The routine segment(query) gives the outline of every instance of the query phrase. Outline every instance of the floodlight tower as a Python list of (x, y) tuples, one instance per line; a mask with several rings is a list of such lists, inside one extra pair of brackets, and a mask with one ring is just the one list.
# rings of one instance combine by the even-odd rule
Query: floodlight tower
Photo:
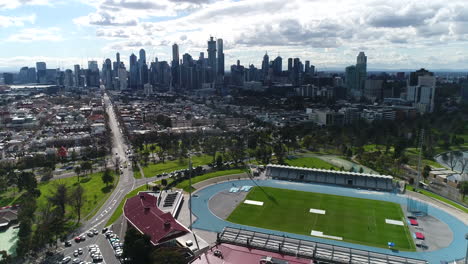
[(419, 150), (418, 163), (418, 170), (417, 179), (415, 182), (416, 189), (418, 186), (419, 188), (419, 184), (421, 176), (422, 155), (422, 150), (424, 139), (425, 130), (423, 129), (421, 129), (419, 141), (419, 147), (418, 145)]

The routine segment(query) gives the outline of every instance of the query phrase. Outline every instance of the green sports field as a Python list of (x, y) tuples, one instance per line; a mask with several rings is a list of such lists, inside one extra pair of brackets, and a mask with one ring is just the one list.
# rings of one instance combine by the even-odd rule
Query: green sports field
[[(343, 241), (377, 247), (386, 248), (388, 242), (395, 242), (395, 249), (406, 251), (415, 251), (415, 247), (399, 204), (382, 201), (315, 193), (265, 187), (254, 187), (245, 199), (264, 202), (263, 206), (253, 205), (242, 203), (231, 213), (227, 220), (234, 223), (311, 236), (311, 230), (319, 231), (328, 236), (342, 237)], [(385, 219), (399, 220), (405, 222), (404, 227), (385, 223)], [(317, 214), (308, 212), (311, 208), (325, 210), (325, 214)]]

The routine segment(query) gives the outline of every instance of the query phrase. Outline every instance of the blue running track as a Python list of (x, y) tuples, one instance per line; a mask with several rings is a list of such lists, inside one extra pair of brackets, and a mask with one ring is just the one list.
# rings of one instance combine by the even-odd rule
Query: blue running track
[[(212, 213), (208, 207), (208, 201), (217, 193), (228, 190), (233, 187), (233, 184), (239, 187), (246, 185), (256, 185), (250, 180), (238, 180), (220, 183), (208, 186), (196, 192), (196, 197), (192, 197), (192, 207), (197, 219), (193, 226), (194, 228), (216, 232), (220, 232), (227, 226), (246, 229), (254, 231), (264, 232), (306, 240), (371, 251), (399, 256), (426, 260), (430, 263), (439, 263), (442, 261), (464, 258), (467, 247), (467, 242), (464, 235), (468, 232), (468, 228), (463, 222), (446, 212), (434, 207), (429, 204), (428, 209), (428, 214), (444, 222), (450, 227), (454, 238), (449, 247), (429, 252), (396, 252), (386, 249), (354, 244), (346, 242), (324, 239), (315, 237), (253, 227), (232, 223), (217, 217)], [(368, 199), (380, 200), (405, 204), (407, 200), (405, 196), (388, 193), (355, 189), (343, 187), (317, 184), (302, 183), (273, 180), (260, 180), (256, 181), (257, 185), (271, 187), (330, 194)]]

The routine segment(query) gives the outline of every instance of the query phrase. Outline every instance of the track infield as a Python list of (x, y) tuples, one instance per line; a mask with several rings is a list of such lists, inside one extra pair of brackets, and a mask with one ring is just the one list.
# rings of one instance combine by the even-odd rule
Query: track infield
[[(387, 248), (387, 242), (395, 242), (395, 250), (410, 251), (415, 251), (415, 246), (406, 223), (400, 204), (382, 201), (316, 193), (266, 187), (254, 187), (245, 199), (264, 202), (263, 206), (259, 206), (241, 203), (234, 210), (227, 219), (231, 222), (251, 226), (311, 236), (312, 230), (320, 232), (328, 236), (342, 237), (343, 241), (377, 247)], [(386, 223), (386, 219), (400, 220), (405, 222), (404, 226), (391, 225)], [(325, 210), (326, 214), (317, 214), (309, 212), (311, 208)]]

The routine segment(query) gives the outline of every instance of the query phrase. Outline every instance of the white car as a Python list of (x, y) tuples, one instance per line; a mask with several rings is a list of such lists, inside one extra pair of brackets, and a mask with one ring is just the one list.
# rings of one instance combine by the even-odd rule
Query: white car
[(72, 257), (68, 256), (64, 258), (63, 258), (61, 262), (62, 263), (67, 263), (72, 259), (70, 258)]

